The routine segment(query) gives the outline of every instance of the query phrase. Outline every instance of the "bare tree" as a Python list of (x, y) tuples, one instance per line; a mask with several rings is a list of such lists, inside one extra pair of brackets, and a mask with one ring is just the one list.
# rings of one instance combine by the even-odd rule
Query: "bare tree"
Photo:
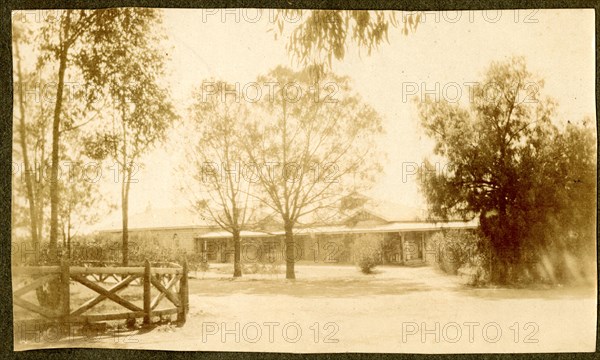
[(310, 69), (299, 72), (279, 67), (259, 79), (259, 83), (274, 90), (262, 98), (257, 111), (245, 127), (243, 143), (255, 172), (252, 176), (261, 186), (261, 195), (257, 196), (263, 205), (271, 209), (280, 216), (285, 230), (286, 278), (295, 279), (294, 265), (296, 256), (294, 238), (294, 227), (320, 210), (337, 208), (342, 197), (368, 183), (380, 169), (375, 153), (377, 152), (376, 139), (383, 131), (380, 117), (374, 109), (362, 102), (359, 96), (351, 93), (348, 79), (331, 75), (316, 82)]
[(195, 196), (194, 207), (201, 214), (210, 219), (222, 229), (232, 234), (234, 249), (234, 277), (242, 277), (241, 254), (241, 231), (245, 229), (255, 212), (250, 203), (251, 184), (241, 171), (247, 160), (247, 156), (241, 144), (240, 135), (249, 115), (248, 109), (244, 103), (236, 102), (235, 97), (222, 97), (223, 91), (234, 86), (223, 82), (207, 82), (203, 83), (201, 89), (194, 94), (195, 102), (191, 109), (191, 116), (196, 131), (193, 135), (193, 144), (187, 152), (187, 166), (192, 166), (194, 173), (194, 186), (187, 189)]

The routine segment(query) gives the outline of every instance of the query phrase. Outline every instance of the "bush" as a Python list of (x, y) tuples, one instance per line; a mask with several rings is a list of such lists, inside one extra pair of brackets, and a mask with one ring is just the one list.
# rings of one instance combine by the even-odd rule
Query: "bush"
[(189, 269), (194, 271), (196, 272), (201, 271), (199, 272), (204, 272), (208, 271), (210, 267), (206, 257), (204, 254), (198, 253), (187, 254), (187, 258)]
[(355, 263), (363, 274), (372, 274), (376, 266), (382, 264), (382, 239), (375, 234), (365, 234), (355, 239), (353, 246), (353, 255)]
[(486, 256), (479, 255), (475, 255), (472, 259), (458, 269), (458, 273), (463, 279), (463, 283), (467, 285), (474, 286), (481, 286), (486, 284), (490, 282), (489, 261), (486, 260)]
[(435, 234), (432, 238), (436, 251), (436, 262), (439, 268), (445, 272), (454, 275), (459, 274), (466, 278), (466, 283), (470, 285), (480, 285), (489, 281), (489, 247), (486, 240), (477, 233), (463, 230), (452, 230)]
[(376, 253), (362, 253), (359, 257), (357, 264), (363, 274), (372, 274), (374, 269), (379, 263)]
[[(86, 237), (78, 237), (77, 240), (72, 241), (71, 248), (70, 261), (72, 265), (81, 265), (91, 263), (102, 263), (108, 265), (122, 263), (122, 240), (120, 236), (113, 236), (106, 238), (99, 235), (91, 235)], [(157, 238), (155, 234), (145, 233), (140, 234), (131, 234), (129, 238), (129, 266), (140, 266), (147, 258), (152, 264), (159, 263), (181, 263), (184, 257), (188, 259), (188, 265), (192, 268), (192, 263), (201, 262), (200, 259), (180, 248), (162, 247), (152, 241)], [(66, 250), (63, 245), (59, 242), (58, 250), (61, 255), (66, 257)], [(42, 260), (47, 250), (47, 243), (42, 249)]]
[(379, 234), (360, 234), (356, 236), (352, 245), (352, 257), (355, 263), (363, 274), (372, 274), (376, 266), (382, 264), (383, 255), (383, 237)]

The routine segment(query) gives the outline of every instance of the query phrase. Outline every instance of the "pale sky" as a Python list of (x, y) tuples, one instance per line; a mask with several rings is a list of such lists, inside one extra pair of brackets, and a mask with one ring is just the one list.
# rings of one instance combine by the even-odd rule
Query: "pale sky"
[[(353, 82), (353, 88), (382, 115), (387, 135), (381, 140), (388, 158), (371, 196), (412, 206), (425, 206), (424, 201), (418, 190), (414, 176), (403, 177), (402, 163), (420, 164), (425, 157), (431, 154), (432, 144), (419, 128), (415, 104), (407, 99), (406, 89), (427, 89), (435, 91), (437, 81), (441, 96), (455, 97), (457, 86), (462, 86), (461, 101), (468, 101), (468, 89), (463, 83), (480, 80), (482, 73), (492, 61), (502, 60), (511, 55), (525, 56), (529, 70), (546, 81), (543, 93), (557, 99), (559, 120), (580, 120), (585, 116), (595, 117), (594, 10), (520, 10), (484, 11), (429, 13), (414, 33), (404, 36), (399, 29), (390, 28), (389, 42), (369, 56), (351, 47), (342, 63), (334, 62), (333, 72), (349, 76)], [(266, 32), (271, 27), (269, 10), (241, 10), (224, 13), (207, 10), (165, 9), (164, 25), (167, 30), (169, 53), (171, 57), (169, 82), (175, 103), (185, 121), (186, 110), (191, 98), (191, 90), (205, 79), (216, 78), (245, 85), (278, 65), (294, 66), (285, 49), (287, 39), (274, 40), (273, 32)], [(187, 206), (186, 198), (177, 189), (182, 143), (174, 136), (167, 144), (145, 157), (145, 167), (137, 175), (139, 182), (131, 187), (130, 214), (143, 211), (149, 203), (154, 207)], [(117, 201), (119, 185), (109, 181), (104, 185), (107, 194), (113, 194)]]

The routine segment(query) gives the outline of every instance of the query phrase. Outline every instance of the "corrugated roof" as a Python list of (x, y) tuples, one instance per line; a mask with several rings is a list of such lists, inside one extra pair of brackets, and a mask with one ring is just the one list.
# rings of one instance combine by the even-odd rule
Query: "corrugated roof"
[[(367, 226), (357, 226), (355, 227), (342, 225), (336, 226), (323, 226), (300, 228), (294, 229), (294, 235), (318, 235), (341, 234), (366, 233), (410, 232), (411, 231), (432, 231), (446, 229), (476, 229), (479, 224), (478, 218), (469, 221), (433, 222), (396, 222), (387, 224)], [(264, 237), (280, 235), (284, 235), (284, 230), (278, 230), (280, 231), (262, 232), (243, 231), (240, 237)], [(218, 232), (211, 232), (198, 237), (204, 239), (231, 238), (232, 234), (223, 230)]]
[[(232, 234), (230, 232), (224, 231), (217, 231), (215, 232), (209, 232), (198, 237), (201, 239), (224, 238), (232, 238)], [(246, 231), (241, 231), (240, 235), (242, 238), (257, 237), (265, 237), (270, 235), (270, 234), (262, 232)]]
[[(330, 234), (355, 233), (397, 232), (418, 231), (429, 231), (445, 229), (474, 229), (478, 227), (479, 223), (478, 218), (467, 221), (435, 222), (395, 222), (387, 224), (368, 226), (359, 226), (355, 227), (342, 225), (338, 226), (325, 226), (306, 228), (295, 229), (296, 234)], [(275, 231), (269, 233), (273, 235), (282, 235), (285, 231)]]

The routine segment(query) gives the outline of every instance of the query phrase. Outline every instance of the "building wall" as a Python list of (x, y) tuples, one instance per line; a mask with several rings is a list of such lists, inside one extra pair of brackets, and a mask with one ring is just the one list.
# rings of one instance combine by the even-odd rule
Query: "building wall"
[[(435, 245), (432, 240), (433, 235), (440, 231), (427, 231), (421, 232), (349, 234), (321, 235), (296, 235), (296, 260), (321, 264), (346, 264), (354, 262), (353, 248), (355, 243), (359, 241), (371, 241), (375, 243), (382, 242), (386, 245), (382, 260), (384, 264), (423, 263), (434, 264), (436, 260), (436, 254)], [(197, 228), (180, 229), (130, 230), (130, 243), (132, 247), (144, 243), (161, 248), (184, 250), (188, 253), (199, 253), (206, 249), (210, 255), (209, 262), (231, 262), (233, 258), (233, 243), (231, 239), (212, 239), (206, 241), (208, 247), (204, 248), (205, 241), (197, 237), (215, 229)], [(257, 261), (275, 261), (285, 262), (285, 249), (283, 236), (271, 236), (264, 238), (256, 238), (242, 239), (242, 262), (250, 263)], [(121, 236), (121, 232), (112, 232), (103, 234), (109, 239), (118, 241)]]

